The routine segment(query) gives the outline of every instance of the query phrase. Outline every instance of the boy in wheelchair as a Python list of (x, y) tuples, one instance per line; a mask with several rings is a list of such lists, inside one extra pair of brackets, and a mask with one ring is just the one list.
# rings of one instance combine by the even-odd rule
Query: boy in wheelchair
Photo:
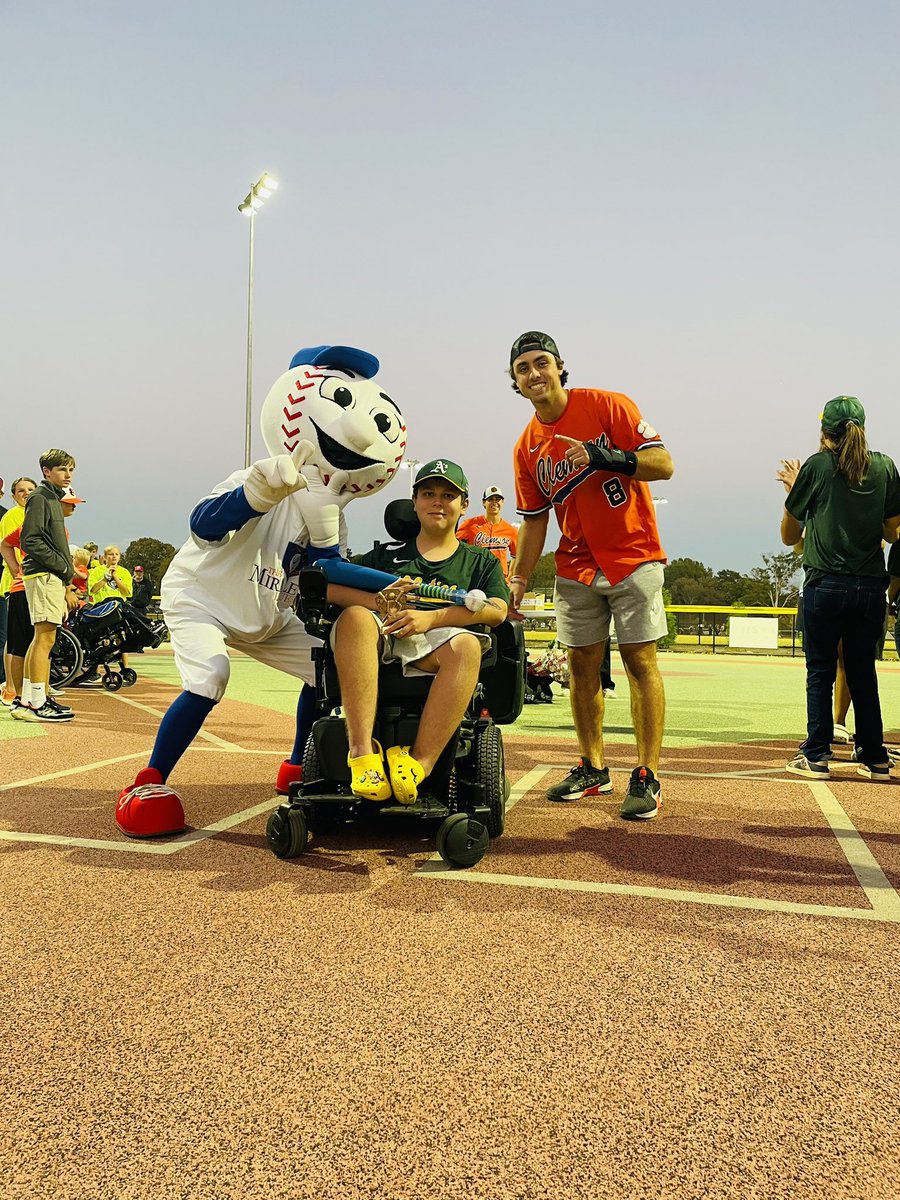
[[(395, 574), (484, 593), (488, 601), (478, 612), (456, 605), (425, 610), (407, 607), (404, 598), (415, 584), (406, 579), (378, 595), (332, 584), (328, 597), (343, 609), (333, 628), (331, 638), (347, 731), (352, 795), (378, 802), (393, 799), (406, 806), (416, 802), (419, 786), (430, 773), (462, 721), (478, 682), (482, 656), (491, 643), (490, 636), (472, 626), (498, 627), (507, 616), (508, 591), (500, 564), (490, 551), (458, 542), (455, 529), (468, 504), (468, 482), (460, 466), (443, 458), (426, 463), (416, 474), (412, 500), (419, 527), (418, 534), (400, 545), (379, 545), (360, 559), (362, 565)], [(400, 663), (405, 677), (433, 677), (413, 744), (383, 747), (373, 738), (379, 687), (379, 664)]]

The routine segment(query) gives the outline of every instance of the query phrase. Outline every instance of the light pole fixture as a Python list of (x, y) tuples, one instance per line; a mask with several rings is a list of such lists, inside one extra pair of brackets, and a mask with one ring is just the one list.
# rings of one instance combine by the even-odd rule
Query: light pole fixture
[(248, 298), (247, 359), (245, 434), (245, 456), (244, 466), (249, 467), (251, 459), (252, 405), (252, 346), (253, 324), (253, 289), (255, 214), (278, 186), (278, 181), (265, 172), (252, 187), (247, 195), (238, 207), (238, 211), (250, 218)]
[(414, 458), (407, 458), (401, 465), (402, 468), (409, 471), (410, 487), (410, 498), (413, 494), (416, 469), (421, 465), (421, 461)]

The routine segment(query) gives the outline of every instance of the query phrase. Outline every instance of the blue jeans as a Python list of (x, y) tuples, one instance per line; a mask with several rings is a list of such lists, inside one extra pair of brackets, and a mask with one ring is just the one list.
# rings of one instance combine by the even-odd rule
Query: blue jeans
[(886, 600), (884, 582), (876, 578), (833, 574), (805, 585), (803, 593), (804, 645), (807, 670), (807, 738), (800, 748), (810, 761), (824, 761), (830, 758), (833, 733), (833, 691), (836, 674), (838, 643), (842, 641), (844, 665), (855, 714), (855, 742), (861, 760), (870, 764), (886, 763), (887, 759), (875, 664), (883, 628)]

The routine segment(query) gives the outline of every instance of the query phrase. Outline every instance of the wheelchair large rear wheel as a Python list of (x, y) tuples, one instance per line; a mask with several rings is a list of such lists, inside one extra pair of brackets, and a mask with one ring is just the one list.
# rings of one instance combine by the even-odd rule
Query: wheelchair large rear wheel
[(267, 823), (266, 832), (266, 840), (273, 853), (280, 859), (287, 859), (295, 857), (303, 853), (308, 845), (308, 828), (304, 815), (300, 809), (281, 804), (271, 815)]
[(505, 826), (505, 811), (508, 794), (505, 773), (504, 753), (501, 733), (497, 725), (489, 724), (483, 728), (477, 740), (476, 751), (476, 778), (482, 789), (483, 802), (489, 807), (490, 813), (486, 823), (490, 837), (498, 837), (503, 833)]
[(440, 856), (448, 865), (462, 868), (473, 866), (483, 858), (489, 846), (490, 840), (486, 826), (476, 819), (465, 813), (456, 813), (446, 818), (438, 829), (436, 847)]
[(50, 653), (50, 683), (55, 687), (63, 687), (81, 674), (83, 666), (83, 650), (78, 640), (72, 632), (63, 626), (57, 629), (56, 639)]
[(317, 781), (322, 778), (322, 770), (314, 736), (310, 733), (303, 751), (302, 762), (302, 779), (304, 783)]

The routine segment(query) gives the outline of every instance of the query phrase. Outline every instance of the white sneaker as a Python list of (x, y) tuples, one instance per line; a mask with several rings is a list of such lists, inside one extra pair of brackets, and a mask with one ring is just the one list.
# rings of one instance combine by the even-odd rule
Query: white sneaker
[(25, 704), (17, 697), (13, 702), (10, 711), (11, 717), (18, 720), (35, 721), (38, 719), (31, 708)]
[(855, 748), (851, 756), (851, 762), (857, 763), (857, 774), (873, 782), (882, 782), (887, 783), (891, 782), (891, 761), (875, 764), (866, 764), (860, 756), (858, 748)]
[(49, 685), (48, 689), (47, 694), (52, 697), (57, 697), (62, 696), (66, 694), (64, 689), (59, 689)]
[(846, 745), (852, 743), (853, 736), (844, 724), (835, 723), (832, 740), (832, 744)]

